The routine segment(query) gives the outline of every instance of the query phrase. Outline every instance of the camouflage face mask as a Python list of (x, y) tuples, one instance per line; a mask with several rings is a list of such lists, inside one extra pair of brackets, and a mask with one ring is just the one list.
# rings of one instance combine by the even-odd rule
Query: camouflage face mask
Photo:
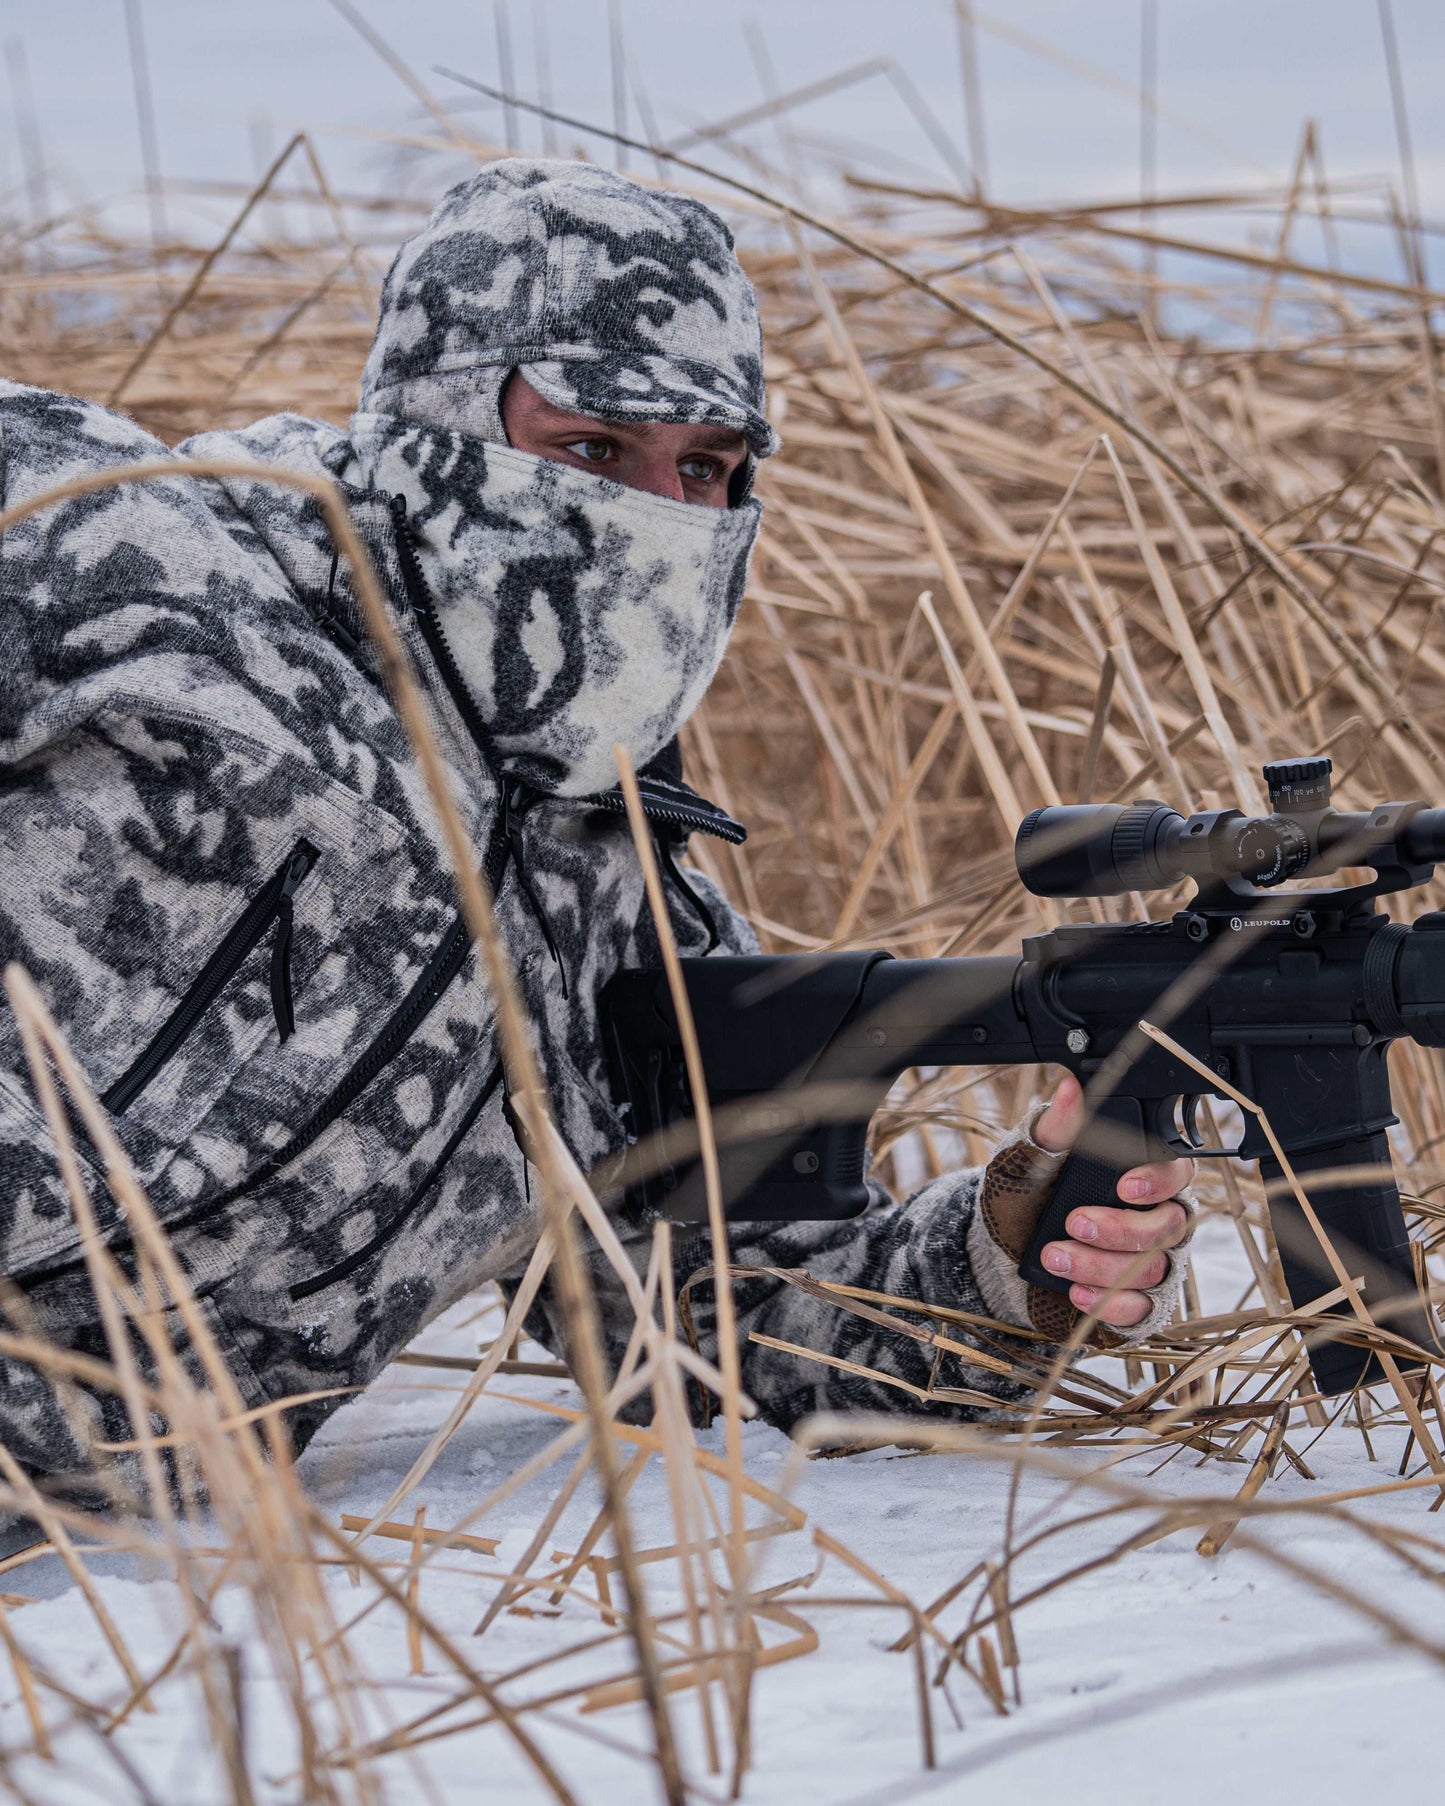
[(618, 776), (611, 748), (620, 742), (639, 766), (663, 747), (697, 706), (720, 662), (738, 608), (761, 511), (755, 500), (727, 510), (659, 498), (506, 446), (380, 414), (358, 414), (350, 430), (363, 485), (405, 498), (443, 632), (507, 772), (555, 795), (585, 796), (610, 788)]

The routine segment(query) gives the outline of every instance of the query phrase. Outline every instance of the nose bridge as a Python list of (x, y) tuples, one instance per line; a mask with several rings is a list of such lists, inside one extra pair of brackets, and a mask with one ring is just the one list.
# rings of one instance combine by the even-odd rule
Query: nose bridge
[(678, 469), (675, 455), (667, 447), (653, 443), (642, 447), (630, 477), (624, 479), (630, 486), (651, 494), (679, 501), (686, 500), (681, 475)]

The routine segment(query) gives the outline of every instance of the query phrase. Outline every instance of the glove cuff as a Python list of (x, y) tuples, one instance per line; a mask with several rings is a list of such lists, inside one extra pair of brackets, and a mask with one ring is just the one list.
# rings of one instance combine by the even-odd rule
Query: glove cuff
[[(999, 1143), (985, 1169), (976, 1208), (965, 1239), (971, 1268), (992, 1314), (1004, 1321), (1034, 1329), (1056, 1343), (1067, 1339), (1081, 1315), (1066, 1295), (1028, 1284), (1018, 1273), (1018, 1263), (1032, 1235), (1043, 1201), (1068, 1156), (1041, 1148), (1033, 1133), (1045, 1105), (1036, 1100), (1018, 1126)], [(1143, 1291), (1151, 1306), (1144, 1320), (1126, 1330), (1098, 1324), (1090, 1333), (1090, 1345), (1111, 1349), (1130, 1345), (1158, 1333), (1172, 1320), (1182, 1288), (1196, 1207), (1188, 1190), (1176, 1195), (1191, 1221), (1184, 1240), (1166, 1253), (1166, 1273), (1158, 1285)]]
[(1035, 1327), (1030, 1309), (1030, 1295), (1034, 1290), (1019, 1275), (1018, 1264), (1028, 1240), (1027, 1234), (1021, 1243), (1000, 1221), (995, 1204), (1001, 1178), (1011, 1192), (1026, 1184), (1048, 1189), (1056, 1178), (1067, 1156), (1042, 1148), (1032, 1133), (1047, 1104), (1036, 1098), (1021, 1121), (997, 1144), (983, 1173), (977, 1206), (967, 1232), (966, 1245), (971, 1267), (991, 1313), (1000, 1320), (1030, 1328)]

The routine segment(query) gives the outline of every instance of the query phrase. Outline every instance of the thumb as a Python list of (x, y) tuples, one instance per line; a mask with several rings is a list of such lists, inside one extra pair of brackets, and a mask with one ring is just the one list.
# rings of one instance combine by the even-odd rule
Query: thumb
[(1085, 1116), (1084, 1093), (1078, 1081), (1073, 1075), (1066, 1075), (1061, 1081), (1051, 1102), (1035, 1124), (1033, 1134), (1037, 1144), (1048, 1152), (1062, 1152), (1071, 1147), (1081, 1131)]

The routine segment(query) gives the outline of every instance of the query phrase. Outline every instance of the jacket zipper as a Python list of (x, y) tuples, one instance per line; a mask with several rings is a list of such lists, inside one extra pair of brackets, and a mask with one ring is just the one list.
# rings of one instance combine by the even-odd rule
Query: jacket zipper
[(397, 493), (390, 499), (397, 553), (409, 604), (448, 692), (497, 786), (500, 797), (498, 823), (509, 848), (513, 870), (549, 952), (558, 969), (563, 997), (568, 991), (566, 968), (550, 921), (526, 869), (522, 823), (526, 812), (541, 796), (520, 781), (504, 776), (492, 751), (490, 737), (438, 619), (434, 597), (420, 564), (405, 498)]
[(398, 560), (409, 605), (453, 703), (492, 775), (501, 783), (497, 763), (492, 754), (489, 735), (437, 617), (434, 598), (421, 566), (404, 496), (395, 493), (390, 501)]
[[(410, 607), (449, 694), (484, 759), (505, 795), (505, 785), (492, 749), (490, 737), (437, 617), (434, 598), (417, 556), (415, 540), (404, 496), (392, 495), (390, 502), (399, 564)], [(689, 807), (686, 803), (649, 794), (651, 785), (645, 777), (638, 781), (645, 814), (651, 821), (711, 835), (732, 844), (740, 844), (747, 838), (746, 828), (718, 809)], [(577, 800), (587, 807), (625, 816), (627, 803), (618, 788)], [(514, 815), (520, 814), (519, 802), (525, 789), (518, 783), (514, 788), (511, 806)], [(532, 801), (540, 800), (540, 793), (533, 793)]]
[(317, 848), (302, 837), (229, 930), (164, 1023), (124, 1073), (106, 1090), (101, 1100), (113, 1114), (122, 1115), (180, 1049), (204, 1015), (270, 929), (274, 929), (269, 973), (270, 993), (279, 1039), (283, 1045), (294, 1031), (294, 1008), (290, 964), (294, 895), (320, 855)]

